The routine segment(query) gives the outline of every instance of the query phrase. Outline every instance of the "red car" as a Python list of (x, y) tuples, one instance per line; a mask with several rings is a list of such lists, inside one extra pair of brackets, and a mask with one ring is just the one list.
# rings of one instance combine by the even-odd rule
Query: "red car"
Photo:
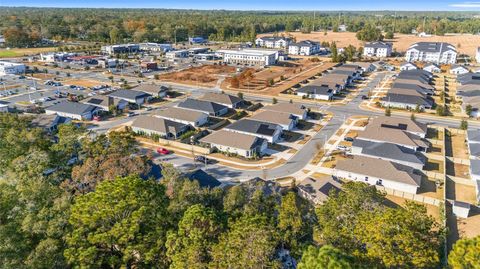
[(170, 151), (164, 148), (159, 148), (157, 149), (157, 153), (158, 153), (162, 155), (166, 155), (170, 154)]
[(94, 116), (93, 119), (93, 121), (100, 121), (101, 120), (100, 116)]

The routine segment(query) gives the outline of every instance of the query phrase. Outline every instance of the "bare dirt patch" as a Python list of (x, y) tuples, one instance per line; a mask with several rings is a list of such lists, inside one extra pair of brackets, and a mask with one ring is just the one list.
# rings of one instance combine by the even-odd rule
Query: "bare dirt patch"
[(187, 84), (199, 84), (207, 86), (214, 86), (219, 78), (219, 75), (230, 75), (236, 72), (236, 68), (231, 66), (219, 65), (204, 65), (197, 67), (193, 67), (176, 72), (160, 75), (159, 79), (173, 82)]
[(72, 85), (84, 87), (92, 87), (100, 85), (104, 85), (107, 83), (101, 81), (85, 79), (70, 79), (72, 80), (67, 80), (62, 84), (68, 85)]

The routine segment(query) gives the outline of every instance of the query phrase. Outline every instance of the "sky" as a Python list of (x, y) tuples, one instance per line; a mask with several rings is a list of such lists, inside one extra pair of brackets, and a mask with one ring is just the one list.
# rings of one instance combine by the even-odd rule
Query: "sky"
[(0, 6), (18, 6), (41, 7), (82, 7), (105, 8), (163, 8), (194, 9), (210, 9), (245, 10), (305, 10), (309, 11), (316, 10), (320, 11), (329, 10), (407, 10), (430, 11), (480, 11), (480, 2), (475, 2), (452, 0), (344, 0), (340, 1), (328, 0), (303, 0), (299, 1), (285, 0), (188, 0), (83, 0), (79, 1), (69, 0), (0, 0)]

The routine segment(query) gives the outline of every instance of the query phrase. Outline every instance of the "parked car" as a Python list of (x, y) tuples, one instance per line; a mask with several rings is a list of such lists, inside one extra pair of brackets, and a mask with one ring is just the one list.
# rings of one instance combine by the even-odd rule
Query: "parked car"
[(98, 116), (94, 116), (93, 119), (93, 121), (97, 121), (97, 122), (101, 120), (101, 117), (97, 115)]
[(170, 151), (164, 148), (157, 148), (156, 152), (157, 150), (157, 154), (158, 153), (162, 155), (167, 155), (171, 153)]
[(211, 164), (215, 163), (215, 160), (207, 158), (203, 156), (196, 156), (194, 159), (195, 162), (197, 162)]
[(128, 117), (132, 117), (136, 115), (134, 112), (128, 112), (127, 115)]
[(347, 150), (347, 147), (346, 146), (338, 145), (337, 148), (339, 150)]
[(351, 137), (345, 137), (344, 140), (349, 142), (353, 142), (355, 140)]
[(361, 100), (368, 100), (369, 99), (368, 96), (364, 95), (363, 94), (361, 98), (363, 99)]

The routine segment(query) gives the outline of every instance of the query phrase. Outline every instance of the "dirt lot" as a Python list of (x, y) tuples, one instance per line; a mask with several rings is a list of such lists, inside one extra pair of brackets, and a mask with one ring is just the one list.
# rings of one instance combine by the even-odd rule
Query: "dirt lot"
[(72, 80), (67, 80), (62, 83), (65, 85), (72, 85), (86, 87), (92, 87), (100, 85), (104, 85), (107, 83), (101, 81), (84, 79), (70, 79)]
[(455, 157), (457, 158), (468, 159), (469, 157), (468, 151), (465, 142), (465, 135), (463, 134), (451, 134), (451, 136), (447, 137), (446, 146), (446, 154), (449, 156)]
[[(405, 52), (410, 45), (416, 42), (447, 42), (455, 45), (461, 54), (467, 54), (474, 57), (479, 43), (480, 43), (480, 35), (456, 34), (442, 36), (420, 37), (413, 35), (395, 34), (395, 39), (386, 41), (393, 41), (393, 48), (400, 52)], [(337, 43), (337, 47), (345, 47), (351, 44), (357, 47), (364, 46), (364, 42), (360, 41), (355, 37), (356, 33), (348, 32), (328, 32), (326, 36), (323, 32), (315, 32), (308, 34), (297, 32), (291, 32), (284, 35), (290, 35), (296, 38), (297, 41), (309, 39), (315, 41), (323, 42), (324, 41), (331, 42), (335, 41)], [(263, 34), (263, 36), (268, 35), (272, 35), (270, 34)], [(461, 44), (461, 46), (457, 45)]]
[(475, 188), (476, 187), (457, 183), (447, 178), (447, 184), (446, 188), (447, 192), (447, 199), (449, 199), (461, 201), (469, 203), (474, 204), (476, 203), (476, 199)]
[(179, 83), (209, 86), (214, 86), (219, 78), (219, 75), (231, 75), (236, 72), (236, 68), (231, 66), (215, 65), (204, 65), (197, 67), (192, 67), (181, 71), (160, 75), (160, 79)]
[(455, 163), (448, 161), (447, 160), (446, 170), (447, 174), (453, 176), (462, 178), (469, 179), (469, 166), (467, 165)]
[(437, 189), (435, 180), (429, 178), (423, 177), (422, 179), (420, 188), (419, 188), (417, 193), (425, 196), (440, 199), (444, 198), (443, 197), (444, 187), (438, 188)]

